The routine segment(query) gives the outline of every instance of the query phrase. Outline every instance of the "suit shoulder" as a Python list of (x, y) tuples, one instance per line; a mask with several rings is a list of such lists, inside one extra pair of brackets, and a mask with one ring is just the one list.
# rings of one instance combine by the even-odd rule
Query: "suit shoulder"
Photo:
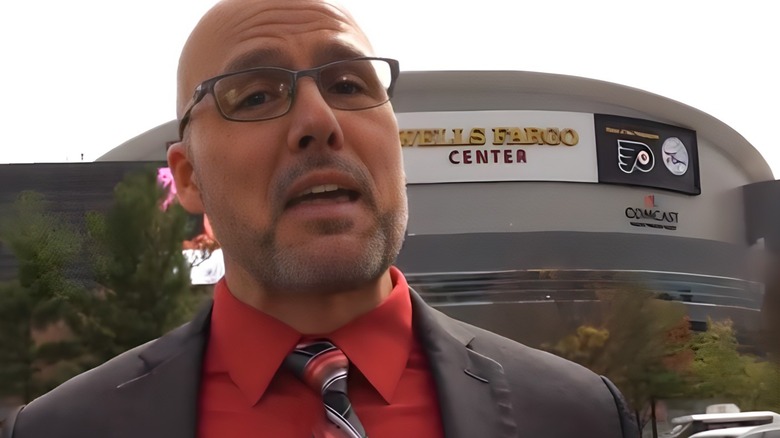
[[(483, 356), (476, 363), (485, 364), (486, 360), (492, 361), (501, 371), (493, 375), (499, 387), (505, 388), (518, 424), (524, 424), (533, 436), (582, 436), (603, 438), (610, 437), (638, 438), (632, 416), (618, 390), (605, 378), (580, 365), (552, 354), (525, 345), (497, 334), (452, 318), (429, 306), (421, 307), (428, 323), (438, 327), (468, 350), (469, 354)], [(561, 423), (560, 418), (567, 418)]]
[(173, 344), (181, 343), (188, 333), (188, 323), (170, 332), (162, 337), (148, 342), (125, 352), (94, 368), (72, 378), (45, 394), (32, 401), (19, 412), (15, 425), (14, 437), (40, 436), (41, 430), (46, 430), (50, 437), (56, 431), (67, 436), (67, 429), (80, 430), (96, 430), (101, 419), (102, 402), (121, 385), (145, 375), (152, 365), (145, 358), (149, 353), (166, 349)]
[(493, 359), (500, 364), (510, 385), (525, 398), (543, 404), (544, 399), (550, 401), (550, 407), (559, 412), (586, 412), (594, 418), (604, 418), (617, 419), (623, 400), (616, 388), (609, 381), (583, 366), (555, 355), (523, 344), (494, 333), (460, 321), (456, 321), (462, 328), (471, 332), (474, 336), (469, 346), (473, 351)]
[(500, 363), (506, 370), (511, 372), (516, 368), (528, 371), (532, 370), (547, 374), (551, 373), (558, 374), (562, 373), (567, 375), (576, 374), (581, 374), (589, 376), (594, 379), (600, 379), (590, 370), (578, 364), (550, 353), (534, 348), (495, 333), (452, 318), (453, 323), (457, 324), (475, 335), (469, 346), (476, 351), (496, 359), (500, 358)]

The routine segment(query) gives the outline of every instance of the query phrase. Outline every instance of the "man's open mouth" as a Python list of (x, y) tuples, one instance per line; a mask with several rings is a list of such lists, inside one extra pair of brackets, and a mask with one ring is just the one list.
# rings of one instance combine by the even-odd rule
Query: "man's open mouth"
[(360, 195), (357, 191), (352, 190), (341, 187), (335, 184), (326, 184), (314, 186), (305, 190), (297, 195), (287, 203), (286, 208), (302, 204), (324, 204), (344, 202), (353, 202), (359, 199)]

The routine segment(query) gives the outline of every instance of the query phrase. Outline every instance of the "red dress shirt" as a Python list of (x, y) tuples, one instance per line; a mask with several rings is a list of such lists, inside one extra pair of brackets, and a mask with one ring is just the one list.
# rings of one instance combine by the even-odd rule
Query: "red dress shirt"
[[(284, 359), (302, 337), (300, 333), (280, 321), (237, 300), (222, 279), (216, 286), (210, 332), (204, 364), (199, 401), (198, 438), (288, 437), (305, 438), (311, 437), (312, 424), (324, 413), (320, 396), (281, 366)], [(407, 282), (399, 270), (393, 267), (390, 272), (394, 287), (389, 296), (382, 304), (332, 333), (322, 335), (341, 349), (351, 361), (348, 382), (349, 397), (370, 438), (427, 437), (442, 437), (443, 433), (434, 381), (424, 352), (412, 329), (412, 310)]]

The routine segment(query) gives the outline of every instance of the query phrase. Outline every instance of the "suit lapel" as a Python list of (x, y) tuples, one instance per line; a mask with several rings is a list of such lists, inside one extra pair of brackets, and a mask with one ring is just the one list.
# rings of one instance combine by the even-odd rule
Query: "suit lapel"
[(474, 350), (471, 345), (475, 337), (473, 333), (464, 326), (428, 306), (415, 292), (411, 291), (415, 330), (426, 351), (436, 384), (443, 426), (446, 438), (467, 438), (479, 436), (495, 438), (518, 436), (517, 426), (514, 420), (509, 387), (502, 367), (499, 363), (483, 354)]
[(117, 438), (192, 438), (196, 437), (198, 401), (203, 356), (206, 343), (211, 311), (210, 304), (191, 323), (160, 338), (139, 354), (140, 358), (147, 364), (148, 368), (146, 373), (117, 386), (112, 395), (116, 397), (117, 405), (122, 407), (122, 413), (117, 415), (117, 420), (121, 422), (121, 426), (112, 431)]

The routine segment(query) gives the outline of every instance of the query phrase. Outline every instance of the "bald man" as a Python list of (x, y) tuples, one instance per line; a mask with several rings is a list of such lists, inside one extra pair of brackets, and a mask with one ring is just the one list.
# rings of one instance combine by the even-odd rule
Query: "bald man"
[(224, 253), (225, 277), (216, 285), (213, 304), (190, 323), (71, 380), (27, 405), (8, 424), (8, 435), (17, 438), (114, 437), (118, 438), (311, 437), (585, 437), (612, 438), (636, 436), (621, 396), (610, 382), (579, 366), (449, 318), (426, 305), (392, 264), (401, 247), (407, 219), (405, 181), (397, 123), (389, 100), (399, 71), (397, 61), (375, 56), (363, 32), (346, 11), (321, 0), (229, 0), (216, 5), (197, 25), (181, 53), (178, 80), (178, 114), (181, 140), (169, 149), (168, 158), (181, 204), (190, 212), (207, 214)]

